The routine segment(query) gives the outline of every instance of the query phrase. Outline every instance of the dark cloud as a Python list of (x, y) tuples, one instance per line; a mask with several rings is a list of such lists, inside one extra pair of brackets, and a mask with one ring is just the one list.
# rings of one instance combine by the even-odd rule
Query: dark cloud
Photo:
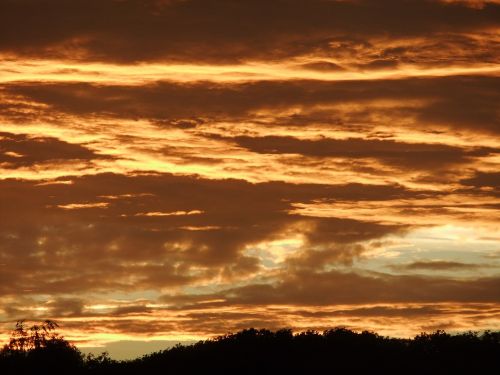
[(315, 62), (307, 63), (300, 66), (301, 68), (315, 71), (326, 72), (344, 71), (345, 69), (340, 66), (337, 64), (331, 62), (325, 61), (317, 61)]
[[(160, 121), (172, 120), (175, 127), (179, 123), (199, 124), (202, 119), (221, 119), (239, 121), (261, 110), (279, 110), (297, 108), (309, 111), (316, 106), (354, 104), (352, 121), (356, 123), (356, 116), (362, 116), (363, 107), (372, 101), (387, 100), (394, 102), (395, 110), (386, 109), (384, 115), (394, 118), (395, 123), (400, 123), (402, 118), (414, 118), (422, 130), (440, 126), (496, 133), (500, 127), (500, 117), (497, 104), (499, 99), (498, 86), (500, 78), (492, 76), (455, 76), (449, 77), (415, 78), (388, 80), (345, 81), (337, 82), (311, 81), (264, 81), (236, 84), (220, 84), (205, 82), (185, 84), (169, 82), (162, 82), (141, 86), (103, 86), (81, 83), (45, 84), (21, 84), (5, 86), (4, 90), (7, 94), (23, 96), (30, 100), (49, 105), (51, 109), (75, 115), (90, 115), (113, 116), (123, 118), (145, 118)], [(338, 123), (338, 110), (332, 108), (327, 124), (349, 129), (350, 124)], [(411, 106), (407, 103), (413, 100), (421, 101), (420, 106)], [(312, 121), (306, 116), (302, 122)]]
[(350, 258), (351, 252), (341, 255), (347, 244), (400, 232), (404, 226), (369, 223), (347, 219), (304, 217), (289, 213), (294, 202), (308, 203), (318, 199), (383, 200), (404, 196), (415, 197), (422, 193), (395, 186), (289, 184), (280, 182), (253, 184), (240, 180), (211, 180), (190, 176), (179, 176), (164, 174), (148, 174), (132, 176), (102, 174), (72, 178), (72, 184), (57, 183), (45, 184), (36, 181), (4, 180), (0, 181), (1, 223), (0, 263), (5, 264), (0, 292), (4, 294), (17, 293), (70, 293), (74, 291), (171, 287), (189, 284), (219, 275), (228, 278), (250, 274), (259, 270), (259, 260), (242, 254), (246, 246), (278, 237), (293, 224), (304, 233), (310, 246), (330, 247), (335, 243), (343, 245), (335, 249), (337, 256), (330, 256), (322, 262)]
[(479, 264), (465, 263), (453, 261), (427, 261), (423, 260), (421, 261), (417, 261), (407, 264), (391, 265), (390, 268), (397, 271), (417, 271), (421, 270), (440, 271), (458, 271), (463, 270), (467, 271), (474, 270), (481, 268), (488, 267), (488, 265), (483, 264)]
[(375, 222), (367, 222), (352, 220), (333, 218), (324, 218), (314, 222), (311, 230), (308, 232), (306, 237), (307, 245), (303, 251), (291, 257), (287, 261), (287, 265), (290, 269), (299, 270), (312, 270), (319, 271), (334, 264), (352, 265), (352, 262), (367, 250), (361, 243), (383, 237), (392, 234), (396, 234), (403, 235), (410, 229), (409, 225), (402, 224), (396, 225), (391, 225), (387, 224), (382, 226)]
[(495, 188), (500, 186), (500, 172), (478, 172), (474, 177), (462, 180), (461, 182), (465, 185), (469, 186), (482, 187), (490, 187)]
[(142, 305), (135, 305), (125, 306), (114, 309), (111, 313), (107, 313), (106, 315), (120, 316), (121, 315), (143, 314), (148, 314), (152, 312), (152, 308), (145, 306), (147, 305), (140, 304)]
[(465, 186), (471, 189), (475, 192), (482, 192), (486, 194), (491, 195), (500, 196), (500, 173), (496, 172), (476, 172), (475, 176), (460, 181)]
[(397, 68), (399, 64), (398, 61), (391, 59), (375, 59), (368, 62), (361, 64), (358, 65), (359, 68), (363, 70), (370, 70), (393, 69)]
[(25, 134), (15, 134), (0, 132), (0, 164), (5, 168), (15, 168), (31, 166), (38, 164), (50, 162), (73, 161), (89, 161), (96, 159), (109, 158), (104, 156), (99, 155), (82, 145), (69, 143), (52, 137), (31, 137)]
[(222, 139), (228, 139), (243, 147), (255, 152), (267, 154), (297, 154), (314, 157), (336, 157), (353, 159), (366, 158), (378, 159), (384, 163), (402, 168), (410, 168), (430, 170), (441, 168), (445, 166), (470, 162), (473, 157), (484, 156), (491, 154), (500, 153), (500, 149), (484, 148), (480, 147), (469, 150), (442, 144), (406, 143), (387, 140), (353, 138), (345, 139), (333, 139), (303, 140), (292, 137), (278, 136), (255, 137), (240, 136), (232, 138), (215, 137)]
[(196, 299), (220, 298), (221, 302), (214, 302), (213, 306), (223, 306), (236, 304), (249, 305), (326, 305), (375, 303), (448, 302), (498, 302), (500, 298), (500, 278), (458, 279), (401, 275), (395, 276), (385, 274), (367, 275), (350, 272), (328, 271), (330, 272), (300, 272), (286, 276), (275, 284), (255, 284), (224, 290), (209, 296), (164, 297), (165, 301), (181, 303), (187, 303), (186, 308), (196, 307)]
[(480, 9), (470, 7), (458, 2), (445, 4), (437, 1), (408, 0), (403, 2), (395, 0), (367, 1), (277, 0), (245, 0), (236, 2), (228, 0), (149, 1), (76, 0), (69, 3), (63, 0), (44, 2), (33, 0), (25, 1), (5, 0), (0, 6), (0, 48), (5, 52), (92, 59), (124, 62), (163, 59), (178, 61), (232, 62), (251, 59), (277, 59), (331, 50), (330, 42), (338, 40), (364, 39), (380, 36), (400, 37), (431, 36), (447, 32), (458, 33), (497, 27), (500, 14), (499, 4), (488, 3)]
[(429, 306), (429, 305), (415, 307), (409, 306), (385, 306), (361, 307), (330, 312), (328, 315), (334, 316), (339, 315), (361, 317), (404, 317), (408, 318), (415, 317), (420, 317), (439, 316), (448, 312), (446, 309), (438, 305)]
[(77, 298), (59, 298), (48, 302), (45, 306), (49, 309), (49, 313), (47, 315), (54, 317), (63, 317), (78, 316), (82, 316), (85, 302), (81, 299)]
[(366, 65), (369, 58), (375, 58), (382, 62), (386, 61), (403, 64), (413, 64), (425, 67), (433, 68), (440, 67), (447, 67), (451, 64), (460, 65), (474, 64), (480, 61), (484, 64), (494, 64), (497, 59), (500, 52), (500, 43), (487, 35), (482, 34), (474, 35), (446, 33), (442, 33), (432, 38), (414, 40), (410, 42), (402, 40), (399, 44), (392, 41), (391, 46), (377, 45), (365, 45), (360, 57), (360, 51), (355, 49), (349, 50), (348, 56), (350, 60), (357, 61), (362, 60)]

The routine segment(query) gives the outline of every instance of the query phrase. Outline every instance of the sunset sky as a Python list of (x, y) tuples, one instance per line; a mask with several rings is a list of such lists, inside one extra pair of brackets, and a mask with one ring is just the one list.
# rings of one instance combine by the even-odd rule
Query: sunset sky
[(17, 319), (56, 319), (62, 333), (80, 347), (106, 348), (119, 358), (152, 351), (173, 341), (198, 340), (250, 327), (263, 328), (323, 329), (340, 326), (401, 337), (438, 329), (451, 331), (500, 329), (500, 1), (379, 0), (0, 0), (0, 344), (5, 342)]

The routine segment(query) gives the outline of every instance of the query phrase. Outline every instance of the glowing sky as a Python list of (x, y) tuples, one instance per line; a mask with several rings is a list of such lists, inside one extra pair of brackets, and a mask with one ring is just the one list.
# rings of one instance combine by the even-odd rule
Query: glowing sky
[(121, 346), (130, 356), (152, 348), (150, 340), (193, 340), (250, 327), (265, 328), (324, 329), (340, 325), (403, 337), (425, 330), (463, 330), (500, 329), (500, 3), (496, 1), (374, 0), (0, 0), (0, 341), (5, 340), (16, 319), (53, 318), (62, 325), (64, 335), (82, 347), (107, 346), (120, 348), (120, 340), (135, 341)]

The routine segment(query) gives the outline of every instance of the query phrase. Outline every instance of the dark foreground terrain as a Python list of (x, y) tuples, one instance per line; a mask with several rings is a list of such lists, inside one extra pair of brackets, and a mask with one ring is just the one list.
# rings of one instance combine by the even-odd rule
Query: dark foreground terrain
[(411, 340), (388, 338), (369, 332), (356, 333), (347, 329), (337, 328), (320, 333), (312, 331), (293, 335), (291, 330), (270, 331), (250, 329), (185, 346), (178, 346), (130, 361), (114, 361), (105, 354), (98, 356), (85, 356), (76, 348), (56, 334), (48, 334), (43, 325), (32, 331), (17, 328), (10, 342), (0, 353), (0, 374), (169, 374), (500, 374), (500, 332), (468, 333), (453, 335), (440, 331), (430, 334), (421, 334)]

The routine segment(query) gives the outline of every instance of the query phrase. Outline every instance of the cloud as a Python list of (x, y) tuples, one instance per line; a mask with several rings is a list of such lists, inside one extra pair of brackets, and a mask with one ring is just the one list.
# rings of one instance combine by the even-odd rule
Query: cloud
[(391, 265), (390, 268), (397, 271), (416, 271), (420, 270), (443, 271), (450, 271), (471, 270), (475, 270), (479, 268), (488, 267), (488, 265), (480, 264), (465, 263), (453, 261), (442, 261), (436, 260), (430, 261), (426, 261), (417, 261), (407, 264)]
[[(244, 305), (310, 305), (325, 306), (330, 305), (374, 303), (409, 303), (452, 302), (475, 302), (479, 303), (498, 302), (500, 297), (498, 289), (500, 278), (455, 279), (440, 277), (430, 277), (403, 275), (376, 274), (372, 275), (353, 272), (343, 272), (335, 271), (319, 272), (303, 271), (291, 274), (273, 284), (253, 284), (224, 290), (211, 295), (197, 296), (186, 296), (184, 301), (187, 308), (193, 308), (196, 304), (196, 299), (219, 299), (224, 302), (214, 302), (213, 306)], [(184, 297), (165, 296), (163, 301), (181, 303)]]
[(298, 154), (306, 156), (323, 158), (328, 157), (355, 159), (378, 159), (383, 163), (401, 168), (410, 168), (430, 170), (456, 164), (464, 164), (471, 161), (473, 157), (484, 156), (491, 154), (499, 153), (500, 149), (479, 148), (468, 150), (457, 147), (441, 144), (407, 143), (388, 140), (354, 138), (342, 139), (330, 139), (326, 138), (315, 140), (306, 140), (283, 136), (249, 137), (245, 135), (232, 138), (223, 138), (234, 142), (240, 146), (255, 152), (267, 154)]
[[(29, 100), (48, 105), (51, 109), (74, 115), (85, 116), (96, 115), (135, 119), (140, 118), (165, 121), (199, 123), (200, 119), (215, 119), (233, 121), (240, 121), (264, 111), (278, 112), (293, 109), (297, 114), (307, 113), (317, 108), (323, 108), (323, 119), (329, 118), (328, 122), (340, 128), (351, 129), (356, 125), (348, 122), (343, 124), (342, 114), (336, 106), (349, 104), (352, 108), (348, 113), (354, 123), (367, 119), (368, 112), (375, 114), (379, 112), (401, 126), (405, 126), (403, 120), (412, 119), (421, 130), (439, 128), (465, 129), (493, 133), (498, 133), (500, 120), (497, 104), (499, 97), (497, 89), (499, 78), (492, 76), (454, 76), (448, 77), (414, 78), (401, 79), (329, 82), (305, 80), (281, 81), (264, 81), (234, 84), (221, 84), (206, 82), (187, 83), (163, 82), (139, 86), (104, 86), (82, 83), (26, 84), (13, 84), (4, 86), (4, 93), (24, 97)], [(385, 101), (391, 103), (393, 108), (363, 109), (373, 103)], [(305, 125), (310, 120), (306, 115), (302, 121)], [(327, 113), (325, 108), (331, 107)]]
[(307, 69), (315, 71), (328, 72), (337, 71), (341, 71), (345, 70), (345, 69), (338, 65), (334, 63), (326, 61), (315, 61), (317, 62), (306, 63), (301, 65), (300, 67), (304, 69)]
[(436, 1), (359, 1), (286, 0), (268, 1), (245, 0), (236, 2), (225, 0), (196, 0), (167, 2), (130, 0), (117, 2), (110, 0), (77, 0), (70, 3), (60, 0), (46, 4), (33, 0), (20, 2), (11, 0), (2, 2), (0, 24), (0, 48), (4, 51), (18, 54), (55, 56), (76, 59), (127, 61), (165, 60), (176, 61), (204, 61), (222, 63), (261, 59), (280, 59), (332, 50), (330, 43), (340, 40), (363, 39), (385, 36), (396, 38), (415, 36), (429, 37), (448, 32), (459, 33), (498, 27), (499, 4), (487, 3), (481, 8), (475, 8), (456, 2), (447, 4)]
[(50, 312), (47, 314), (54, 317), (61, 317), (82, 316), (84, 308), (84, 301), (79, 298), (59, 298), (49, 301), (46, 305)]
[(69, 143), (59, 139), (51, 137), (31, 137), (26, 134), (15, 134), (0, 132), (0, 162), (4, 168), (10, 168), (14, 169), (22, 167), (28, 167), (44, 163), (52, 163), (72, 161), (91, 161), (95, 159), (109, 158), (109, 157), (98, 154), (82, 145)]
[(474, 176), (460, 181), (463, 185), (472, 189), (477, 193), (482, 192), (488, 195), (500, 196), (500, 173), (496, 172), (476, 172)]
[[(361, 329), (377, 329), (386, 334), (417, 332), (425, 327), (485, 330), (500, 320), (500, 282), (492, 267), (478, 261), (499, 257), (493, 245), (500, 174), (496, 172), (500, 123), (498, 62), (500, 5), (499, 1), (335, 0), (52, 0), (4, 0), (0, 2), (0, 120), (5, 129), (0, 134), (0, 322), (20, 318), (60, 318), (77, 340), (88, 334), (88, 340), (146, 338), (152, 335), (206, 335), (255, 326), (274, 328), (293, 325), (302, 329), (320, 329), (342, 324)], [(433, 260), (438, 246), (461, 259)], [(424, 242), (429, 260), (413, 260)], [(467, 236), (469, 245), (462, 245), (455, 236)]]
[[(397, 186), (287, 184), (280, 182), (253, 184), (240, 180), (212, 180), (191, 176), (178, 176), (167, 174), (148, 174), (129, 176), (110, 174), (102, 174), (71, 178), (72, 184), (44, 184), (37, 181), (2, 180), (0, 184), (2, 211), (0, 260), (5, 265), (0, 293), (70, 293), (90, 291), (155, 289), (169, 287), (173, 288), (212, 279), (219, 276), (227, 278), (241, 277), (260, 271), (260, 260), (244, 253), (248, 246), (282, 237), (291, 227), (305, 237), (305, 246), (329, 247), (336, 243), (344, 245), (400, 232), (403, 227), (343, 219), (305, 217), (289, 213), (293, 202), (310, 202), (316, 199), (388, 200), (392, 196), (419, 194)], [(145, 212), (200, 212), (195, 215), (140, 215)], [(352, 256), (347, 251), (341, 258), (345, 260)], [(344, 246), (336, 249), (339, 257)], [(335, 256), (323, 261), (335, 262)], [(63, 209), (69, 205), (74, 209)]]

